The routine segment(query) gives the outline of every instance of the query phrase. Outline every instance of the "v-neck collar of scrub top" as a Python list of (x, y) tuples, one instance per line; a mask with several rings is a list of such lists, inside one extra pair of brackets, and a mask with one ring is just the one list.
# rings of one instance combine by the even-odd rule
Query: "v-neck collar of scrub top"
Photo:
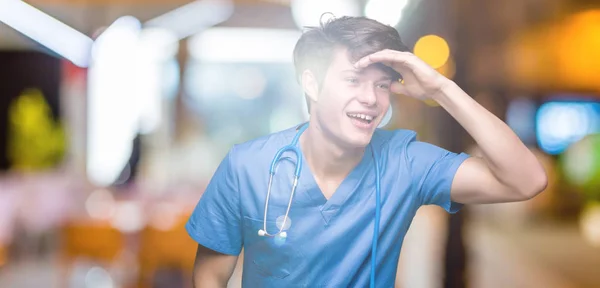
[[(314, 204), (320, 207), (320, 212), (326, 225), (328, 225), (332, 218), (336, 216), (346, 201), (353, 195), (363, 179), (370, 171), (375, 169), (375, 167), (371, 167), (373, 162), (372, 149), (372, 143), (366, 147), (361, 160), (344, 179), (336, 189), (332, 196), (328, 200), (324, 195), (319, 187), (311, 170), (303, 153), (301, 152), (303, 164), (298, 184), (299, 192), (304, 193), (309, 197)], [(292, 129), (293, 133), (287, 137), (290, 143), (298, 129)], [(299, 149), (302, 150), (299, 144), (297, 144)]]

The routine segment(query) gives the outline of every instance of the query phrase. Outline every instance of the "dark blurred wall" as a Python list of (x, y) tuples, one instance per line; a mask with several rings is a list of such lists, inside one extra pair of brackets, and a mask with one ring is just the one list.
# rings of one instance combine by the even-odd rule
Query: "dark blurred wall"
[(20, 95), (25, 89), (32, 88), (39, 89), (43, 94), (52, 112), (54, 119), (60, 118), (59, 100), (61, 73), (61, 69), (60, 60), (53, 56), (41, 52), (31, 51), (0, 51), (0, 171), (9, 169), (10, 165), (7, 155), (8, 119), (8, 111), (10, 103)]

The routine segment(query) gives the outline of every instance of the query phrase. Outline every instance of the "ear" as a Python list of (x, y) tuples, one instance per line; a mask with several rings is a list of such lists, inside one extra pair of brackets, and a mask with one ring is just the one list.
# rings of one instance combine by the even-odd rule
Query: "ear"
[(316, 102), (318, 99), (318, 90), (319, 92), (318, 86), (318, 82), (315, 76), (311, 71), (307, 69), (308, 70), (304, 70), (301, 77), (301, 81), (304, 92), (311, 100)]

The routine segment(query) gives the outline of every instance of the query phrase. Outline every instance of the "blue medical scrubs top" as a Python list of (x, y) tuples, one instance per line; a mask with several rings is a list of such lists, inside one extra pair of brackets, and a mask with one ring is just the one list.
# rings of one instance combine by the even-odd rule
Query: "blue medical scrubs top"
[[(375, 168), (371, 149), (377, 149), (381, 174), (381, 214), (377, 256), (376, 287), (394, 287), (399, 256), (404, 237), (418, 208), (423, 205), (439, 205), (451, 214), (461, 209), (461, 204), (452, 202), (450, 198), (451, 184), (458, 167), (469, 156), (463, 153), (457, 154), (424, 142), (417, 141), (415, 132), (408, 130), (376, 130), (361, 162), (354, 168), (328, 201), (316, 184), (308, 164), (304, 164), (289, 215), (291, 224), (287, 229), (287, 239), (258, 236), (258, 232), (263, 226), (263, 215), (269, 177), (269, 168), (274, 155), (282, 147), (291, 143), (296, 131), (295, 127), (234, 146), (220, 164), (186, 225), (189, 235), (201, 245), (223, 254), (238, 255), (244, 248), (244, 257), (242, 283), (243, 287), (368, 287), (371, 273), (371, 254), (375, 209)], [(277, 221), (285, 214), (291, 190), (296, 155), (289, 151), (277, 167), (269, 203), (267, 230), (271, 235), (279, 231)]]

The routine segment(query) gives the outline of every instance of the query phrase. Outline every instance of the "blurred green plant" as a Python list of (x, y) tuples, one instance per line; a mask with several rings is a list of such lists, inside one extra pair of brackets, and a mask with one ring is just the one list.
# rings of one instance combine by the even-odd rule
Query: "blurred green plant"
[(66, 138), (64, 129), (62, 123), (53, 119), (50, 108), (43, 95), (39, 89), (25, 89), (20, 96), (11, 103), (9, 111), (8, 147), (7, 155), (11, 163), (11, 170), (26, 172), (48, 169), (55, 166), (61, 162), (64, 156), (66, 147)]
[(581, 190), (586, 201), (595, 202), (600, 202), (600, 134), (593, 134), (587, 136), (570, 146), (561, 157), (562, 168), (567, 180)]

